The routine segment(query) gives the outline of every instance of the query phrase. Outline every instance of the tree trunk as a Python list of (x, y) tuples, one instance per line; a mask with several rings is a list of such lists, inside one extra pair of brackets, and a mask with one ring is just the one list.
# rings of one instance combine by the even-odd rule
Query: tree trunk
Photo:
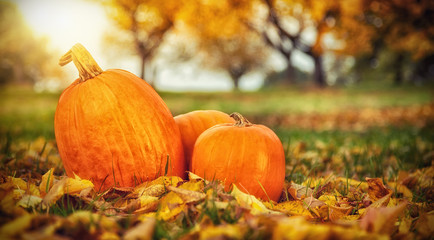
[(324, 72), (323, 65), (322, 57), (313, 54), (312, 56), (314, 61), (314, 80), (317, 86), (321, 87), (325, 87), (326, 85), (326, 77)]
[(397, 85), (401, 85), (403, 82), (403, 67), (404, 55), (399, 53), (395, 60), (393, 67), (395, 70), (394, 84)]
[(294, 67), (291, 62), (292, 51), (288, 52), (285, 55), (287, 62), (286, 75), (286, 79), (285, 83), (287, 83), (289, 85), (293, 84), (295, 81), (295, 71)]
[(141, 58), (140, 73), (140, 78), (141, 78), (146, 81), (145, 78), (145, 71), (146, 57), (142, 55)]

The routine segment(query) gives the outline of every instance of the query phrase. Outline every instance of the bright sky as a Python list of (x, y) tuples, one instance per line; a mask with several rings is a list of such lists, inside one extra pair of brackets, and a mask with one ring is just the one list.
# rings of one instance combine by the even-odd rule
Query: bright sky
[(103, 8), (89, 1), (83, 0), (16, 0), (17, 4), (27, 22), (37, 34), (49, 37), (52, 46), (56, 48), (62, 53), (66, 53), (75, 43), (80, 42), (92, 53), (98, 62), (104, 65), (102, 56), (101, 39), (102, 35), (105, 30), (109, 26), (109, 22), (104, 12)]
[[(102, 44), (102, 38), (105, 31), (108, 31), (111, 22), (107, 18), (103, 8), (99, 5), (90, 1), (82, 0), (15, 0), (27, 23), (32, 27), (36, 34), (49, 37), (51, 45), (62, 53), (66, 53), (74, 44), (78, 42), (84, 45), (103, 69), (120, 68), (127, 70), (137, 75), (139, 74), (138, 62), (131, 60), (110, 62), (105, 56)], [(158, 81), (157, 88), (169, 90), (231, 90), (231, 84), (226, 75), (206, 72), (189, 65), (190, 66), (184, 66), (165, 68), (158, 76)], [(241, 87), (245, 89), (257, 89), (261, 84), (263, 76), (257, 74), (249, 76), (247, 81), (241, 82)], [(67, 66), (67, 71), (77, 74), (72, 76), (72, 80), (79, 76), (72, 64)]]

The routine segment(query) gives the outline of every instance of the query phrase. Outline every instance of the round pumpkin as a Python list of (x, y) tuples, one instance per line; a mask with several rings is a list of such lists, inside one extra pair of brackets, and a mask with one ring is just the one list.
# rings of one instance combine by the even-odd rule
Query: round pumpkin
[(143, 80), (129, 72), (117, 69), (102, 71), (87, 50), (82, 45), (77, 44), (58, 61), (62, 66), (72, 61), (78, 69), (80, 77), (64, 90), (59, 99), (54, 118), (55, 135), (60, 155), (67, 175), (71, 177), (75, 174), (81, 178), (90, 179), (94, 184), (96, 190), (104, 190), (113, 186), (130, 187), (145, 181), (154, 179), (165, 174), (169, 175), (184, 176), (186, 169), (180, 133), (171, 113), (161, 98), (152, 87)]
[(235, 113), (230, 115), (236, 120), (236, 124), (220, 124), (210, 128), (202, 133), (197, 140), (193, 152), (191, 167), (192, 172), (208, 180), (218, 179), (224, 182), (226, 191), (230, 189), (231, 184), (236, 184), (240, 190), (253, 195), (264, 200), (272, 200), (277, 201), (281, 195), (284, 183), (285, 173), (285, 159), (283, 147), (280, 140), (273, 131), (265, 126), (261, 125), (252, 124), (239, 113)]
[(182, 141), (184, 149), (184, 153), (185, 159), (188, 165), (190, 165), (194, 147), (194, 145), (197, 139), (205, 130), (218, 124), (227, 123), (235, 123), (234, 119), (227, 114), (223, 112), (215, 110), (199, 110), (179, 115), (174, 118), (180, 130), (181, 134)]

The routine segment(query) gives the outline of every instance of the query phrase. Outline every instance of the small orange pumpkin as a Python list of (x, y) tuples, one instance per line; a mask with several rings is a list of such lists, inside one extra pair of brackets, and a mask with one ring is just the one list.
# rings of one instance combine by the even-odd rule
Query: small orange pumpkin
[(192, 158), (191, 169), (192, 172), (208, 180), (218, 179), (224, 181), (226, 190), (230, 189), (231, 184), (236, 184), (239, 189), (243, 191), (265, 200), (272, 200), (277, 201), (281, 195), (284, 183), (285, 171), (285, 159), (283, 147), (279, 139), (274, 132), (265, 126), (252, 124), (239, 113), (234, 113), (230, 115), (236, 120), (236, 124), (223, 124), (217, 125), (207, 130), (200, 135), (196, 142)]
[(104, 190), (112, 186), (130, 187), (141, 182), (154, 179), (165, 174), (171, 175), (184, 176), (186, 170), (180, 133), (171, 113), (161, 98), (152, 87), (143, 80), (131, 73), (118, 69), (102, 71), (90, 54), (82, 45), (77, 44), (58, 61), (61, 66), (73, 61), (79, 71), (80, 78), (75, 81), (61, 94), (55, 114), (54, 125), (57, 144), (67, 175), (71, 177), (75, 174), (82, 178), (92, 180), (97, 190)]
[(193, 152), (194, 145), (196, 141), (200, 134), (209, 128), (214, 126), (218, 124), (227, 123), (235, 123), (234, 119), (227, 114), (223, 112), (215, 110), (197, 110), (188, 113), (179, 115), (174, 118), (180, 130), (184, 149), (184, 154), (187, 165), (190, 165)]

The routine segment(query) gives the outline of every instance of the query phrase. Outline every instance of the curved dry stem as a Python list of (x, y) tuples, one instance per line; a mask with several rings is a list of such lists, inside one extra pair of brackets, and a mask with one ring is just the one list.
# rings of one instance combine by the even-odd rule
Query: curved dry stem
[(235, 126), (242, 127), (250, 126), (253, 125), (253, 124), (249, 122), (246, 118), (239, 113), (237, 112), (233, 112), (235, 113), (230, 114), (230, 118), (231, 117), (237, 122), (233, 125)]
[(102, 70), (88, 51), (81, 44), (77, 43), (65, 54), (59, 59), (59, 65), (64, 66), (72, 61), (78, 70), (80, 78), (80, 82), (82, 82), (97, 76), (98, 75), (103, 72)]

